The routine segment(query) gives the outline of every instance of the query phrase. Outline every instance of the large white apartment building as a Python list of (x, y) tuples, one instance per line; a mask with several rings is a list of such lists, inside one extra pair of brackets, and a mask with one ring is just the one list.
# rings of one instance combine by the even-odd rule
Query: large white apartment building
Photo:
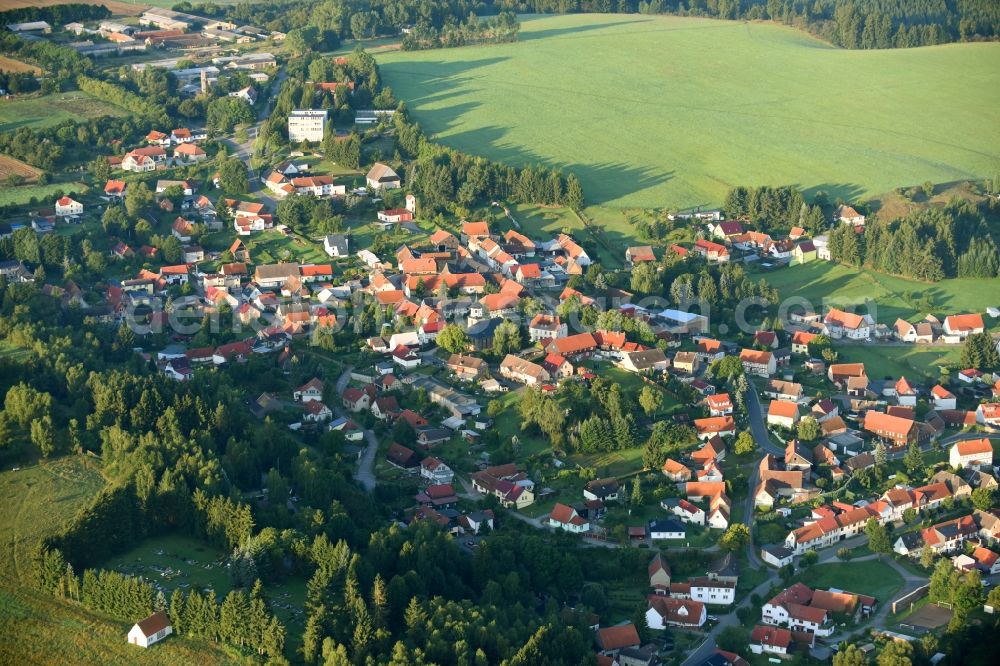
[(324, 109), (313, 110), (308, 109), (304, 110), (293, 110), (288, 117), (288, 131), (290, 143), (294, 144), (302, 141), (319, 142), (323, 140), (328, 111)]

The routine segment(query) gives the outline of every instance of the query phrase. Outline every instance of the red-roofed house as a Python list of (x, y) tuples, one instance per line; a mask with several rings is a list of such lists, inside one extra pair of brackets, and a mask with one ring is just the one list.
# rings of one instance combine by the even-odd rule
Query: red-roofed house
[(927, 438), (928, 433), (914, 421), (910, 419), (881, 412), (870, 409), (865, 413), (863, 428), (877, 437), (890, 442), (896, 447), (905, 446), (912, 442), (919, 442)]
[(531, 284), (541, 279), (542, 275), (539, 265), (535, 263), (519, 265), (515, 273), (515, 278), (518, 283), (523, 284)]
[(648, 245), (644, 246), (635, 246), (627, 248), (625, 254), (626, 262), (633, 266), (640, 263), (651, 262), (655, 262), (656, 258), (652, 247)]
[(797, 402), (781, 400), (772, 400), (769, 406), (767, 417), (767, 423), (789, 429), (793, 428), (798, 423), (800, 415)]
[(793, 333), (791, 340), (791, 348), (793, 353), (805, 355), (809, 354), (809, 343), (813, 341), (818, 335), (804, 331), (797, 331)]
[(854, 340), (867, 340), (871, 335), (875, 323), (869, 314), (862, 315), (846, 312), (832, 307), (827, 313), (824, 319), (824, 324), (827, 334), (834, 339), (846, 338)]
[(951, 448), (949, 454), (949, 463), (951, 467), (973, 467), (977, 469), (981, 466), (992, 466), (993, 454), (993, 448), (989, 438), (981, 438), (956, 442)]
[(646, 622), (650, 629), (662, 630), (668, 626), (699, 627), (705, 623), (707, 616), (705, 605), (699, 601), (671, 597), (655, 594), (647, 597), (649, 608), (646, 613)]
[(970, 314), (954, 315), (946, 317), (943, 326), (945, 334), (949, 336), (957, 336), (960, 340), (970, 335), (981, 333), (985, 330), (982, 315), (977, 313)]
[(123, 198), (127, 187), (125, 181), (119, 180), (111, 179), (106, 182), (104, 190), (106, 196), (113, 199), (119, 199)]
[(694, 420), (694, 425), (698, 437), (703, 440), (707, 440), (717, 436), (720, 437), (735, 435), (735, 420), (730, 416), (725, 416), (721, 417), (712, 417)]
[(699, 239), (694, 244), (692, 251), (704, 257), (709, 261), (723, 263), (730, 261), (730, 253), (728, 248), (721, 244), (710, 241)]
[(676, 482), (683, 482), (688, 481), (691, 477), (691, 469), (673, 459), (668, 458), (664, 463), (662, 469), (665, 476), (669, 479)]
[(58, 217), (69, 217), (82, 215), (84, 209), (83, 204), (67, 196), (63, 196), (55, 202), (55, 215)]
[(587, 520), (579, 516), (573, 507), (560, 503), (556, 503), (549, 515), (548, 520), (548, 525), (572, 533), (583, 533), (589, 531), (590, 526)]
[(403, 222), (408, 222), (413, 221), (414, 217), (412, 212), (404, 208), (399, 208), (397, 209), (392, 209), (382, 210), (377, 213), (378, 220), (386, 224), (397, 224)]
[(610, 655), (615, 655), (624, 648), (637, 647), (640, 645), (640, 641), (639, 636), (635, 627), (631, 622), (617, 626), (600, 628), (597, 632), (597, 644), (602, 653)]
[(751, 349), (743, 349), (740, 354), (740, 359), (746, 372), (750, 374), (766, 377), (773, 375), (776, 370), (776, 362), (774, 356), (771, 352)]
[(932, 388), (930, 392), (933, 400), (935, 409), (942, 410), (952, 410), (956, 409), (956, 403), (957, 399), (955, 395), (939, 384)]
[(976, 410), (976, 422), (982, 425), (991, 426), (995, 428), (1000, 427), (1000, 403), (981, 403)]
[(756, 625), (751, 633), (750, 644), (750, 649), (752, 653), (757, 654), (767, 653), (783, 655), (787, 655), (792, 642), (791, 633), (789, 630), (777, 627), (760, 625)]
[(705, 403), (709, 410), (710, 416), (717, 417), (732, 414), (733, 410), (733, 403), (728, 393), (708, 395), (705, 399)]
[(993, 551), (980, 546), (975, 548), (972, 554), (972, 558), (976, 561), (977, 565), (985, 575), (992, 575), (1000, 573), (1000, 555)]

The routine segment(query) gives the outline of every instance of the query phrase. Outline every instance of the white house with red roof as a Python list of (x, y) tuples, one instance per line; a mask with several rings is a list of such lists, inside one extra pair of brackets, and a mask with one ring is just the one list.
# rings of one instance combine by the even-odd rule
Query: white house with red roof
[(946, 317), (943, 325), (944, 335), (963, 340), (970, 335), (982, 333), (985, 329), (982, 315), (978, 313), (954, 315)]
[(162, 640), (174, 632), (169, 616), (164, 612), (158, 611), (133, 625), (128, 633), (127, 638), (129, 644), (146, 648)]
[(685, 499), (681, 498), (669, 498), (663, 501), (664, 508), (668, 508), (669, 513), (677, 517), (685, 523), (700, 525), (704, 525), (706, 516), (704, 510)]
[(293, 400), (304, 402), (317, 401), (321, 401), (325, 384), (319, 378), (313, 378), (308, 382), (293, 391)]
[(75, 200), (68, 196), (63, 196), (55, 202), (55, 215), (58, 217), (69, 217), (82, 215), (84, 210), (83, 204)]
[(949, 452), (949, 463), (951, 467), (970, 467), (977, 468), (992, 465), (993, 455), (993, 448), (991, 442), (988, 438), (959, 441), (953, 444)]
[(156, 170), (158, 164), (166, 163), (167, 155), (165, 149), (155, 146), (147, 146), (149, 147), (138, 148), (131, 151), (124, 156), (121, 164), (121, 168), (126, 171), (142, 173)]
[(730, 254), (729, 249), (725, 246), (715, 242), (702, 239), (698, 239), (691, 250), (702, 256), (707, 260), (711, 262), (724, 263), (730, 261)]
[(789, 649), (792, 644), (791, 632), (786, 629), (772, 626), (756, 625), (752, 631), (749, 646), (753, 654), (761, 654), (766, 653), (782, 655), (788, 654)]
[(447, 484), (451, 484), (454, 478), (454, 473), (450, 467), (438, 458), (430, 456), (422, 460), (420, 472), (421, 478), (427, 480), (428, 483), (434, 485)]
[(702, 602), (691, 599), (672, 597), (656, 594), (646, 596), (650, 606), (646, 613), (646, 620), (649, 628), (662, 630), (670, 626), (675, 626), (695, 628), (703, 625), (707, 619), (707, 612), (705, 606)]
[(548, 526), (572, 533), (584, 533), (590, 530), (590, 526), (589, 521), (581, 517), (573, 507), (560, 503), (556, 503), (548, 517)]
[(728, 393), (722, 393), (706, 396), (704, 401), (709, 410), (709, 413), (711, 417), (725, 416), (733, 413), (733, 403)]
[(827, 313), (824, 319), (824, 326), (828, 336), (835, 339), (846, 338), (854, 340), (866, 340), (870, 338), (874, 327), (874, 321), (870, 315), (866, 314), (862, 315), (845, 312), (836, 308), (831, 308)]
[(406, 369), (412, 369), (421, 366), (421, 357), (412, 349), (403, 345), (399, 345), (392, 351), (392, 362)]
[(939, 384), (931, 388), (931, 396), (933, 400), (935, 409), (941, 410), (946, 409), (952, 410), (956, 408), (956, 403), (957, 399), (955, 395), (943, 386)]
[(126, 182), (122, 180), (109, 179), (106, 183), (104, 190), (105, 195), (111, 199), (119, 200), (124, 197), (127, 186)]
[(894, 386), (898, 404), (904, 406), (916, 407), (918, 391), (904, 376), (899, 379)]
[(304, 413), (303, 420), (318, 423), (331, 419), (333, 414), (331, 410), (324, 404), (320, 400), (304, 402), (303, 409)]
[(296, 177), (291, 179), (290, 184), (298, 195), (309, 195), (318, 197), (331, 196), (342, 196), (346, 194), (346, 185), (335, 183), (333, 177), (325, 175), (316, 176)]
[(731, 220), (726, 221), (721, 221), (708, 225), (708, 229), (712, 236), (721, 240), (731, 239), (744, 233), (744, 229), (739, 221)]
[(387, 224), (396, 224), (404, 222), (409, 222), (414, 220), (414, 216), (412, 212), (405, 208), (397, 208), (378, 211), (377, 216), (378, 220)]
[(976, 410), (976, 422), (982, 425), (989, 426), (996, 428), (1000, 428), (1000, 403), (983, 403), (978, 406)]

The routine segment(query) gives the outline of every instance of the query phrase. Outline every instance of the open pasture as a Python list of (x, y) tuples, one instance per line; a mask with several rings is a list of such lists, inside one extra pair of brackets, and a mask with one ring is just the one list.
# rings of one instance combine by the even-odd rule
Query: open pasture
[(876, 51), (840, 50), (794, 29), (771, 24), (639, 15), (567, 15), (523, 18), (519, 43), (376, 55), (384, 78), (432, 138), (454, 148), (514, 164), (538, 163), (574, 171), (582, 180), (588, 204), (678, 208), (719, 205), (732, 185), (796, 185), (810, 194), (818, 190), (851, 200), (908, 185), (991, 176), (1000, 164), (1000, 89), (990, 84), (1000, 66), (1000, 43), (977, 43)]

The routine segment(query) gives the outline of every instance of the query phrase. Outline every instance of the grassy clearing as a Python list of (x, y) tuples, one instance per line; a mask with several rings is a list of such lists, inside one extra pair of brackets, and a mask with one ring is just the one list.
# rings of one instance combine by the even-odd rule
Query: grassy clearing
[(71, 91), (39, 96), (20, 97), (10, 100), (0, 100), (0, 132), (10, 132), (22, 127), (42, 128), (52, 126), (67, 120), (77, 120), (111, 115), (116, 116), (126, 115), (125, 111), (119, 107), (109, 103), (92, 97), (80, 91)]
[(877, 309), (873, 312), (878, 322), (891, 326), (897, 318), (912, 320), (927, 314), (919, 309), (918, 301), (925, 296), (930, 297), (936, 315), (969, 312), (982, 312), (987, 304), (1000, 302), (1000, 281), (989, 279), (949, 279), (930, 284), (827, 262), (817, 261), (764, 274), (764, 279), (779, 291), (783, 300), (792, 297), (805, 298), (818, 313), (825, 302), (831, 305), (862, 305), (870, 299)]
[(921, 376), (935, 381), (939, 379), (939, 367), (947, 366), (953, 369), (958, 366), (961, 358), (961, 344), (947, 347), (926, 348), (918, 346), (868, 347), (854, 346), (839, 347), (840, 359), (846, 362), (864, 362), (869, 376), (875, 378), (892, 377), (897, 378), (904, 375), (915, 380)]
[(52, 202), (46, 200), (54, 198), (55, 193), (73, 191), (79, 193), (87, 191), (87, 186), (80, 182), (71, 182), (69, 183), (51, 183), (44, 185), (37, 185), (33, 184), (14, 187), (0, 186), (0, 205), (23, 204), (29, 203), (33, 198), (40, 202), (44, 202), (51, 206)]
[(982, 131), (1000, 124), (1000, 90), (986, 84), (1000, 65), (1000, 44), (957, 44), (923, 48), (864, 51), (839, 50), (794, 29), (765, 23), (730, 22), (693, 18), (590, 14), (524, 18), (518, 43), (420, 52), (392, 52), (377, 55), (384, 78), (398, 97), (405, 100), (430, 137), (456, 148), (515, 164), (539, 163), (574, 171), (582, 180), (589, 204), (617, 206), (688, 207), (718, 204), (732, 185), (795, 184), (809, 193), (821, 189), (847, 200), (888, 191), (897, 186), (989, 176), (999, 166), (1000, 134)]
[(83, 456), (61, 458), (15, 471), (0, 472), (0, 498), (5, 509), (0, 515), (0, 570), (4, 577), (14, 578), (25, 574), (31, 547), (41, 538), (58, 529), (105, 484), (95, 462)]
[(29, 552), (37, 540), (56, 530), (105, 485), (96, 462), (83, 456), (62, 458), (19, 470), (0, 472), (0, 499), (5, 509), (0, 515), (0, 664), (59, 665), (73, 663), (121, 665), (130, 664), (197, 663), (207, 666), (234, 662), (234, 656), (213, 643), (172, 638), (152, 651), (137, 650), (125, 644), (127, 625), (39, 593), (21, 581), (27, 573)]
[[(142, 544), (103, 564), (104, 568), (116, 570), (122, 573), (144, 577), (163, 591), (168, 600), (174, 589), (207, 591), (212, 590), (220, 600), (233, 588), (225, 562), (226, 554), (211, 545), (197, 539), (181, 535), (166, 535), (146, 539)], [(281, 584), (269, 584), (265, 590), (266, 596), (274, 605), (274, 612), (286, 623), (302, 623), (301, 611), (305, 598), (304, 580), (293, 579)]]
[(813, 567), (796, 578), (813, 588), (826, 589), (832, 587), (847, 590), (851, 592), (873, 596), (881, 603), (887, 603), (903, 584), (903, 579), (891, 566), (876, 560), (859, 562), (825, 564)]
[(62, 602), (25, 587), (4, 586), (0, 591), (0, 663), (62, 666), (66, 664), (99, 664), (111, 666), (130, 666), (138, 664), (197, 664), (204, 666), (241, 663), (242, 658), (218, 644), (208, 641), (172, 637), (152, 649), (144, 650), (127, 644), (126, 637), (130, 625), (88, 611), (78, 606)]

